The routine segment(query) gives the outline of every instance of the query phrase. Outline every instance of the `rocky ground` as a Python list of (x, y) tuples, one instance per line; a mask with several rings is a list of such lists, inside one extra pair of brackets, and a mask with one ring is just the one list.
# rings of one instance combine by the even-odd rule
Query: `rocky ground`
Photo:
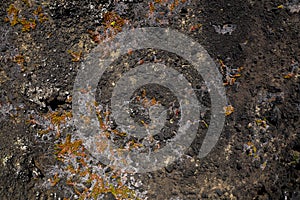
[[(70, 1), (60, 0), (9, 0), (1, 2), (0, 17), (0, 160), (0, 199), (165, 199), (300, 199), (299, 177), (300, 161), (300, 80), (299, 76), (300, 48), (300, 0), (248, 0), (244, 1), (232, 0), (207, 1), (203, 0), (156, 0), (131, 2), (95, 0)], [(210, 120), (209, 116), (203, 115), (196, 139), (185, 155), (172, 164), (158, 171), (141, 174), (120, 173), (92, 159), (79, 139), (74, 136), (76, 127), (72, 120), (72, 98), (74, 81), (82, 62), (97, 44), (119, 32), (133, 28), (150, 26), (161, 27), (169, 27), (187, 35), (200, 43), (214, 60), (223, 76), (228, 104), (234, 108), (227, 113), (225, 125), (217, 144), (207, 157), (200, 159), (196, 158)], [(107, 70), (97, 87), (105, 92), (96, 100), (101, 104), (108, 103), (114, 83), (120, 73), (124, 72), (124, 63), (134, 66), (144, 63), (160, 60), (184, 74), (194, 87), (198, 88), (202, 79), (193, 76), (193, 67), (179, 56), (153, 49), (148, 49), (134, 52), (114, 62), (112, 70)], [(159, 87), (154, 89), (142, 89), (134, 95), (149, 100), (155, 98), (164, 106), (175, 100), (168, 90)], [(110, 134), (116, 129), (105, 121), (108, 115), (103, 108), (99, 115), (100, 124)], [(155, 139), (162, 144), (174, 136), (167, 131)], [(205, 90), (202, 100), (204, 104), (210, 105), (209, 95)], [(133, 118), (147, 123), (147, 116), (138, 115)], [(121, 134), (115, 142), (119, 144), (125, 139)], [(133, 139), (129, 146), (135, 148), (138, 142)], [(175, 101), (175, 111), (178, 106)]]

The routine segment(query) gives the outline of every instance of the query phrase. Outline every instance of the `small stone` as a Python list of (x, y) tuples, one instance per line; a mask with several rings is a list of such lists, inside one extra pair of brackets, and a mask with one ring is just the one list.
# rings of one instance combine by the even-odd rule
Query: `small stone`
[(243, 146), (241, 145), (236, 145), (235, 148), (237, 150), (242, 150), (243, 148)]
[(105, 195), (103, 199), (106, 200), (115, 200), (116, 199), (112, 193), (109, 193), (105, 194)]
[(241, 170), (242, 168), (241, 164), (239, 163), (237, 163), (236, 166), (237, 170)]
[(238, 132), (241, 132), (242, 127), (241, 124), (237, 124), (236, 123), (235, 128)]
[(171, 163), (170, 165), (166, 166), (165, 168), (168, 173), (171, 173), (173, 171), (174, 167)]
[(208, 196), (204, 191), (201, 195), (202, 198), (208, 198)]
[(43, 135), (42, 138), (42, 140), (46, 141), (47, 139), (48, 141), (48, 137), (45, 135)]
[(266, 143), (268, 140), (265, 138), (261, 138), (260, 141), (262, 143)]
[(277, 93), (282, 91), (280, 87), (279, 89), (279, 85), (267, 85), (268, 92), (273, 93)]
[(223, 193), (220, 189), (216, 189), (216, 191), (215, 191), (218, 196), (222, 196), (223, 194)]
[(256, 159), (253, 163), (253, 167), (258, 168), (256, 169), (260, 168), (260, 162), (257, 160)]

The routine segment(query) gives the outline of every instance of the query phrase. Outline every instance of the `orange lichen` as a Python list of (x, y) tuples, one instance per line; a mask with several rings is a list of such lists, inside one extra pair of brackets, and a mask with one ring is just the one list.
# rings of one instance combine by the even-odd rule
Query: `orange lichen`
[(231, 105), (226, 106), (224, 107), (225, 115), (227, 116), (231, 115), (234, 111), (234, 107)]
[(21, 68), (21, 71), (24, 71), (25, 69), (24, 65), (25, 61), (25, 57), (21, 54), (16, 55), (13, 59), (13, 62), (17, 63)]
[(50, 118), (52, 124), (55, 125), (60, 126), (61, 124), (65, 124), (67, 119), (67, 118), (71, 118), (72, 117), (72, 113), (71, 112), (63, 111), (62, 113), (58, 111), (54, 111), (56, 112), (51, 112), (46, 116)]
[(19, 20), (20, 24), (21, 24), (23, 25), (22, 30), (22, 32), (24, 32), (32, 30), (36, 28), (36, 21), (33, 19), (25, 20), (27, 19), (23, 18)]
[[(50, 185), (54, 187), (58, 184), (64, 184), (73, 188), (74, 193), (78, 195), (79, 199), (98, 199), (102, 194), (110, 193), (114, 195), (115, 199), (119, 200), (126, 199), (139, 199), (134, 190), (130, 189), (126, 186), (121, 172), (117, 170), (117, 168), (110, 164), (112, 171), (103, 173), (105, 170), (101, 164), (94, 165), (90, 163), (93, 159), (85, 147), (82, 139), (77, 139), (70, 134), (67, 134), (62, 141), (61, 138), (63, 136), (56, 137), (55, 152), (56, 158), (62, 165), (61, 167), (62, 171), (57, 172), (48, 179)], [(49, 127), (42, 131), (44, 135), (50, 131), (57, 130), (60, 126), (64, 131), (63, 127), (72, 117), (72, 113), (65, 111), (50, 111), (43, 119), (47, 121), (47, 127), (50, 122)], [(106, 147), (107, 143), (103, 138), (101, 141), (100, 134), (96, 142), (97, 147), (101, 148)], [(105, 125), (110, 126), (107, 122), (109, 119), (110, 111), (101, 112)], [(30, 115), (29, 123), (42, 125)], [(131, 149), (135, 148), (139, 146), (132, 141), (128, 144)], [(127, 149), (118, 149), (118, 153), (124, 151)], [(96, 171), (91, 169), (96, 166)], [(126, 160), (122, 160), (119, 162), (126, 162)], [(108, 137), (110, 136), (104, 135), (103, 137)], [(115, 152), (111, 151), (112, 155)]]
[(257, 126), (260, 126), (266, 128), (267, 127), (267, 123), (266, 119), (256, 119), (255, 122)]
[(283, 77), (286, 79), (290, 79), (296, 76), (295, 75), (294, 73), (289, 73)]
[(232, 69), (226, 65), (224, 63), (222, 60), (219, 60), (220, 66), (220, 70), (225, 80), (224, 79), (223, 85), (225, 86), (229, 85), (230, 86), (234, 85), (234, 82), (235, 84), (237, 78), (241, 76), (240, 72), (243, 70), (243, 67), (240, 67), (236, 69)]
[(128, 20), (123, 18), (120, 16), (115, 12), (111, 11), (104, 14), (103, 19), (102, 26), (98, 28), (101, 29), (103, 33), (99, 33), (98, 31), (94, 31), (90, 30), (88, 31), (91, 35), (94, 42), (99, 43), (106, 39), (110, 39), (114, 37), (117, 33), (121, 32), (124, 26), (130, 22)]
[(127, 143), (126, 144), (127, 149), (132, 150), (133, 149), (137, 149), (143, 147), (143, 144), (138, 143), (133, 140), (132, 140)]
[(112, 11), (113, 12), (108, 12), (104, 14), (103, 19), (104, 19), (103, 24), (107, 29), (109, 28), (113, 28), (114, 30), (121, 31), (123, 26), (126, 24), (127, 20), (122, 18), (123, 17), (121, 17), (116, 13)]
[(174, 0), (173, 3), (172, 3), (168, 6), (170, 11), (172, 12), (175, 8), (176, 7), (178, 6), (180, 2), (178, 1), (180, 0)]
[[(149, 2), (149, 16), (153, 16), (153, 15), (157, 10), (155, 5), (157, 5), (157, 7), (167, 7), (170, 13), (169, 14), (171, 13), (182, 4), (186, 2), (186, 0), (156, 0)], [(163, 12), (158, 12), (162, 15), (164, 15), (167, 13)]]
[(18, 24), (18, 15), (20, 10), (15, 7), (14, 4), (10, 4), (9, 8), (7, 10), (7, 16), (9, 16), (5, 18), (6, 23), (7, 22), (10, 22), (11, 26), (16, 26), (14, 25)]
[(149, 13), (152, 14), (154, 13), (155, 9), (154, 3), (152, 2), (150, 2), (149, 5)]
[[(65, 142), (56, 145), (57, 152), (56, 152), (58, 160), (59, 159), (61, 159), (68, 154), (78, 155), (79, 150), (83, 148), (82, 144), (82, 140), (74, 140), (72, 143), (71, 139), (71, 135), (67, 135)], [(85, 154), (81, 155), (82, 156)]]
[(52, 187), (53, 186), (57, 185), (57, 184), (60, 180), (58, 173), (57, 173), (52, 177), (54, 178), (50, 178), (49, 181)]
[(25, 61), (25, 59), (23, 55), (18, 54), (18, 56), (17, 54), (14, 58), (14, 62), (15, 62), (19, 65), (23, 65), (23, 64)]
[[(24, 16), (23, 11), (21, 15), (20, 10), (14, 4), (10, 4), (10, 5), (7, 10), (7, 16), (5, 19), (5, 21), (10, 23), (11, 26), (16, 26), (14, 25), (21, 24), (22, 26), (22, 32), (26, 32), (35, 29), (37, 24), (36, 20), (37, 18), (38, 22), (42, 23), (47, 20), (48, 20), (47, 16), (44, 12), (43, 14), (43, 10), (41, 6), (38, 6), (33, 12), (33, 13), (28, 14), (27, 12), (27, 16)], [(28, 6), (26, 7), (31, 7), (35, 5), (32, 2), (25, 0), (22, 1)], [(28, 17), (29, 14), (32, 17)]]
[[(51, 124), (53, 125), (55, 130), (56, 130), (56, 137), (58, 138), (60, 135), (60, 129), (61, 125), (66, 123), (68, 118), (69, 120), (72, 116), (72, 114), (71, 112), (63, 111), (62, 113), (58, 111), (54, 111), (56, 112), (51, 112), (46, 115), (46, 118), (50, 120)], [(52, 130), (54, 129), (51, 127), (47, 127)]]
[[(73, 187), (74, 191), (78, 195), (80, 199), (92, 198), (97, 199), (101, 194), (110, 193), (114, 195), (116, 199), (120, 200), (123, 199), (137, 199), (133, 190), (130, 190), (127, 186), (122, 183), (120, 178), (121, 174), (117, 171), (111, 173), (114, 173), (110, 176), (117, 181), (117, 185), (113, 185), (101, 175), (91, 171), (87, 160), (90, 159), (89, 155), (85, 153), (85, 149), (81, 140), (72, 140), (71, 135), (67, 135), (65, 141), (61, 143), (56, 146), (57, 151), (56, 155), (60, 161), (69, 163), (65, 169), (69, 174), (73, 174), (71, 177), (67, 178), (66, 184)], [(92, 188), (84, 187), (82, 191), (79, 191), (76, 186), (80, 184), (82, 185), (82, 181), (81, 183), (79, 177), (85, 177), (84, 183), (95, 183)], [(51, 185), (54, 186), (57, 184), (59, 180), (57, 173), (50, 181)], [(77, 165), (72, 162), (68, 162), (68, 158), (76, 158)], [(98, 167), (101, 168), (101, 166)]]
[(132, 49), (128, 49), (128, 53), (127, 51), (128, 55), (132, 55), (133, 51)]
[(202, 24), (194, 24), (196, 25), (192, 25), (189, 30), (191, 32), (193, 32), (199, 30), (202, 26)]
[(151, 100), (150, 106), (151, 105), (152, 106), (158, 103), (158, 101), (155, 101), (157, 100), (153, 97)]
[(257, 149), (255, 145), (251, 142), (248, 142), (246, 146), (247, 147), (246, 151), (247, 149), (247, 154), (250, 156), (254, 156), (252, 157), (257, 158), (258, 154), (257, 156)]
[(23, 2), (29, 7), (33, 6), (32, 5), (32, 3), (28, 0), (22, 0), (22, 2)]
[[(64, 163), (63, 172), (55, 173), (53, 177), (49, 179), (50, 185), (55, 187), (58, 183), (65, 184), (73, 188), (73, 191), (78, 195), (79, 199), (98, 199), (102, 194), (111, 193), (117, 200), (128, 199), (139, 199), (134, 190), (128, 188), (124, 183), (121, 172), (113, 165), (110, 165), (112, 171), (102, 174), (103, 167), (100, 163), (96, 167), (101, 171), (92, 171), (90, 162), (92, 158), (89, 153), (85, 148), (82, 140), (74, 138), (71, 134), (67, 134), (64, 140), (55, 144), (55, 153), (57, 160)], [(46, 117), (55, 128), (60, 127), (72, 118), (72, 112), (60, 111), (47, 113)], [(107, 138), (111, 136), (106, 134), (117, 134), (121, 135), (125, 134), (115, 130), (108, 129), (110, 112), (107, 110), (103, 112), (99, 112), (99, 116), (103, 121), (102, 127), (105, 128), (104, 134), (102, 136)], [(131, 139), (125, 146), (125, 148), (120, 148), (116, 151), (119, 156), (124, 152), (133, 149), (138, 148), (142, 146)], [(104, 151), (108, 144), (101, 138), (99, 133), (96, 144), (99, 149)], [(123, 159), (119, 162), (126, 163), (126, 159)], [(114, 155), (113, 150), (110, 154)], [(83, 187), (79, 190), (77, 187)], [(98, 106), (95, 101), (95, 106)], [(67, 180), (63, 183), (62, 180)], [(58, 139), (62, 136), (55, 138)], [(34, 119), (34, 123), (37, 123)], [(46, 133), (49, 130), (45, 130)]]
[(44, 11), (43, 10), (41, 6), (38, 6), (36, 10), (34, 10), (33, 14), (37, 17), (39, 22), (42, 23), (48, 20), (48, 18), (46, 14), (42, 12)]
[(75, 62), (79, 62), (81, 60), (82, 52), (82, 51), (77, 52), (70, 50), (66, 51), (72, 56), (72, 61)]

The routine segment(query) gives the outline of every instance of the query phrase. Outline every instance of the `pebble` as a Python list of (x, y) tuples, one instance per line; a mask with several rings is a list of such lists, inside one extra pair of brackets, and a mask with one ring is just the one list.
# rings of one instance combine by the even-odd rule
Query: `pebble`
[(208, 196), (204, 191), (201, 195), (202, 198), (208, 198)]
[(173, 171), (174, 167), (171, 163), (170, 165), (166, 166), (165, 168), (168, 173), (171, 173)]
[(223, 193), (220, 189), (216, 189), (215, 191), (218, 196), (222, 196), (223, 194)]

